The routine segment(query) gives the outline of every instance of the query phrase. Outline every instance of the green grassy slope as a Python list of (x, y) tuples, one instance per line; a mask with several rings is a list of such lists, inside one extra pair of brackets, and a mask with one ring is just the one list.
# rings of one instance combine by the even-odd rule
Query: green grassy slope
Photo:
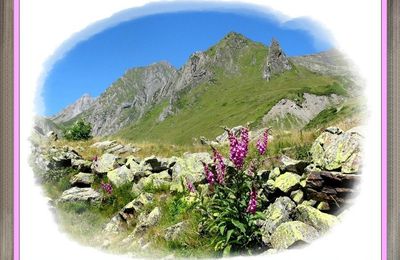
[(314, 73), (302, 67), (297, 67), (273, 78), (268, 82), (261, 77), (263, 67), (268, 50), (265, 46), (258, 44), (253, 44), (238, 56), (239, 72), (234, 74), (225, 72), (221, 67), (212, 68), (215, 73), (214, 80), (200, 85), (180, 95), (178, 105), (179, 111), (176, 115), (169, 117), (164, 122), (157, 122), (158, 116), (167, 103), (161, 103), (148, 112), (141, 120), (117, 133), (116, 137), (137, 141), (147, 141), (167, 143), (186, 144), (192, 143), (194, 138), (201, 136), (213, 138), (222, 132), (220, 126), (226, 126), (231, 127), (249, 122), (258, 127), (264, 114), (283, 97), (292, 99), (301, 97), (304, 92), (322, 95), (334, 93), (345, 95), (346, 91), (339, 79)]
[(362, 107), (362, 101), (358, 100), (353, 100), (342, 105), (337, 107), (331, 107), (326, 109), (322, 111), (305, 126), (304, 129), (307, 130), (327, 127), (350, 119), (355, 116), (356, 118), (352, 121), (361, 120), (363, 119), (361, 117), (363, 108)]

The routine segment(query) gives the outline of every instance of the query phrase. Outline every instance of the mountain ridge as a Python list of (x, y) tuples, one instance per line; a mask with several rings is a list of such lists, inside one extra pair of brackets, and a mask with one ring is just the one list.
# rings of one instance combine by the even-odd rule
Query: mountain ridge
[(89, 93), (85, 93), (78, 99), (73, 103), (68, 106), (55, 115), (49, 118), (50, 119), (55, 123), (62, 123), (70, 120), (90, 108), (91, 105), (95, 102), (96, 98), (91, 97)]
[[(239, 33), (230, 32), (217, 43), (204, 51), (197, 51), (190, 55), (187, 61), (181, 68), (177, 69), (165, 61), (154, 63), (148, 66), (133, 68), (129, 70), (102, 93), (90, 107), (71, 120), (62, 123), (67, 124), (78, 118), (84, 118), (92, 124), (94, 136), (113, 135), (130, 126), (136, 125), (149, 117), (149, 112), (153, 121), (151, 129), (164, 125), (166, 120), (171, 117), (178, 117), (181, 112), (197, 106), (197, 101), (202, 99), (207, 88), (218, 85), (223, 85), (235, 78), (244, 89), (251, 81), (257, 89), (263, 85), (266, 92), (270, 86), (278, 93), (275, 88), (282, 88), (276, 85), (288, 86), (288, 90), (284, 93), (277, 94), (271, 99), (276, 103), (285, 98), (296, 95), (301, 97), (303, 93), (318, 94), (342, 94), (346, 92), (341, 85), (345, 82), (337, 75), (328, 74), (329, 70), (312, 71), (311, 63), (316, 63), (315, 56), (311, 55), (296, 57), (287, 57), (277, 40), (272, 40), (270, 47), (251, 40)], [(257, 122), (262, 122), (262, 118), (274, 104), (269, 104), (261, 114), (259, 107), (257, 110), (259, 114)], [(221, 88), (221, 91), (243, 91), (237, 88), (227, 89)], [(317, 60), (320, 67), (324, 66), (323, 59)], [(288, 77), (289, 84), (285, 84), (284, 77)], [(120, 133), (126, 133), (125, 129)], [(248, 81), (243, 79), (248, 77)]]

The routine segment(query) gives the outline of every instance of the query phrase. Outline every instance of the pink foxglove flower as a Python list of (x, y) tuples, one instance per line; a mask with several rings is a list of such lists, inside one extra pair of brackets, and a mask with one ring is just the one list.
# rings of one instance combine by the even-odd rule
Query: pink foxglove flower
[(226, 168), (226, 166), (224, 162), (224, 159), (220, 153), (214, 148), (213, 149), (214, 157), (213, 159), (216, 166), (217, 183), (222, 184), (224, 183)]
[(207, 182), (211, 185), (213, 185), (215, 182), (215, 178), (213, 173), (209, 168), (208, 164), (207, 164), (203, 162), (202, 162), (204, 169), (204, 170), (206, 177)]
[(106, 183), (102, 182), (101, 185), (101, 187), (106, 193), (111, 194), (112, 194), (113, 189), (112, 188), (111, 184), (110, 183)]
[(248, 151), (249, 137), (247, 128), (242, 128), (241, 133), (241, 137), (240, 141), (231, 131), (228, 131), (228, 137), (230, 144), (230, 159), (238, 169), (242, 168), (244, 164), (244, 160), (247, 155)]
[(256, 147), (260, 155), (264, 155), (267, 149), (268, 143), (268, 129), (266, 129), (262, 136), (257, 142)]
[(196, 191), (194, 186), (192, 182), (188, 180), (186, 180), (187, 184), (187, 188), (190, 193), (195, 193), (195, 191)]
[(257, 206), (257, 193), (255, 188), (252, 188), (251, 192), (250, 193), (250, 198), (247, 209), (246, 210), (247, 213), (254, 214), (256, 212)]

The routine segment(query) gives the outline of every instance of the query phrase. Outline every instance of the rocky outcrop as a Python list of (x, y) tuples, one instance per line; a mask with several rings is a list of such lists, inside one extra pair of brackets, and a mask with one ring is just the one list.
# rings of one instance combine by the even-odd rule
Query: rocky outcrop
[(279, 250), (286, 249), (302, 242), (305, 243), (310, 243), (314, 240), (319, 237), (317, 230), (311, 226), (299, 221), (289, 221), (291, 222), (286, 222), (280, 225), (271, 236), (271, 246), (275, 249)]
[(118, 159), (120, 158), (112, 154), (106, 153), (102, 155), (93, 162), (92, 167), (93, 171), (99, 174), (106, 174), (111, 171), (119, 167)]
[(188, 225), (187, 222), (183, 221), (169, 227), (165, 230), (165, 234), (164, 237), (166, 241), (174, 241), (180, 238), (183, 233), (184, 233), (185, 229), (187, 226)]
[(278, 128), (288, 127), (301, 129), (302, 128), (323, 110), (331, 106), (337, 105), (343, 102), (344, 98), (335, 94), (332, 94), (328, 96), (319, 96), (312, 94), (304, 93), (302, 102), (285, 99), (280, 100), (277, 104), (273, 106), (263, 118), (263, 123), (266, 125), (273, 125), (278, 126)]
[(305, 205), (299, 205), (296, 209), (296, 215), (295, 219), (296, 219), (312, 226), (319, 231), (324, 232), (328, 231), (328, 230), (339, 222), (339, 220), (335, 216), (328, 214), (324, 213), (313, 207)]
[(344, 132), (338, 128), (332, 127), (325, 130), (314, 142), (310, 151), (312, 155), (313, 162), (320, 168), (328, 170), (339, 170), (344, 173), (358, 173), (361, 169), (361, 143), (363, 139), (362, 135), (357, 130), (351, 130)]
[(330, 50), (310, 55), (298, 56), (288, 58), (294, 63), (301, 66), (305, 67), (310, 70), (322, 74), (326, 74), (330, 75), (351, 77), (352, 75), (349, 70), (349, 60), (341, 53), (335, 49)]
[(178, 75), (177, 70), (169, 64), (165, 62), (159, 62), (146, 67), (142, 67), (129, 70), (119, 79), (112, 84), (93, 104), (89, 109), (82, 113), (83, 117), (92, 124), (92, 134), (101, 136), (114, 133), (124, 127), (140, 118), (150, 106), (165, 98), (161, 93), (162, 89), (167, 88), (175, 81)]
[(72, 188), (67, 190), (63, 192), (61, 196), (58, 200), (57, 202), (59, 203), (68, 202), (80, 202), (78, 201), (87, 202), (98, 202), (101, 200), (101, 196), (102, 197), (100, 193), (91, 188), (84, 188), (74, 187)]
[(34, 165), (39, 168), (42, 174), (46, 174), (47, 171), (56, 169), (63, 168), (71, 167), (73, 161), (81, 159), (81, 156), (73, 149), (69, 147), (58, 148), (44, 149), (46, 148), (35, 147), (33, 151), (33, 155)]
[(59, 136), (61, 136), (62, 130), (49, 118), (39, 116), (35, 116), (34, 121), (34, 131), (35, 133), (41, 136), (46, 136), (47, 133), (52, 132), (53, 132)]
[(182, 192), (186, 187), (188, 180), (193, 183), (199, 183), (205, 180), (204, 171), (203, 167), (202, 162), (211, 163), (212, 161), (210, 154), (206, 153), (187, 153), (181, 158), (177, 158), (176, 162), (172, 168), (173, 173), (172, 176), (171, 191), (175, 191)]
[(91, 172), (91, 170), (92, 162), (87, 160), (82, 159), (78, 158), (80, 159), (72, 159), (71, 162), (71, 167), (78, 170), (78, 171), (83, 172)]
[(72, 104), (67, 107), (60, 112), (56, 115), (51, 118), (52, 121), (58, 124), (62, 123), (67, 122), (83, 112), (90, 108), (94, 103), (96, 99), (92, 97), (88, 94), (85, 94)]
[(275, 181), (274, 184), (275, 188), (276, 188), (280, 190), (285, 193), (289, 193), (291, 191), (295, 190), (300, 184), (300, 182), (301, 176), (297, 174), (289, 172), (285, 172), (284, 174), (278, 176)]
[(303, 160), (295, 160), (284, 155), (283, 155), (279, 157), (280, 169), (281, 171), (292, 172), (299, 174), (303, 173), (304, 172), (306, 167), (311, 163)]
[(107, 176), (111, 183), (117, 187), (119, 187), (124, 184), (129, 183), (131, 183), (134, 179), (134, 172), (133, 172), (126, 166), (124, 165), (120, 167), (110, 171), (107, 174)]
[(136, 194), (140, 194), (145, 188), (149, 188), (149, 187), (154, 190), (169, 190), (171, 185), (171, 179), (172, 181), (171, 175), (167, 172), (169, 171), (164, 171), (156, 174), (152, 174), (146, 177), (141, 178), (137, 183), (133, 184), (132, 189), (132, 193)]
[(103, 230), (103, 232), (108, 233), (118, 233), (122, 231), (126, 231), (129, 226), (135, 221), (135, 217), (137, 217), (139, 212), (147, 205), (152, 202), (154, 198), (153, 194), (147, 193), (142, 193), (135, 199), (123, 207), (106, 225)]
[(161, 217), (161, 212), (159, 207), (155, 207), (150, 213), (146, 215), (142, 214), (138, 219), (140, 220), (133, 231), (127, 238), (128, 241), (131, 240), (139, 238), (146, 232), (146, 230), (155, 225), (160, 221)]
[(90, 187), (94, 182), (95, 178), (94, 174), (80, 172), (72, 177), (71, 176), (70, 183), (72, 186), (81, 187)]
[(258, 222), (259, 227), (260, 225), (260, 230), (262, 234), (262, 239), (265, 244), (270, 244), (271, 235), (273, 234), (277, 227), (283, 223), (287, 222), (291, 220), (291, 215), (295, 209), (296, 205), (290, 198), (286, 197), (281, 197), (276, 199), (274, 203), (269, 205), (267, 209), (263, 212), (265, 216), (265, 219)]
[(321, 202), (326, 203), (320, 205), (321, 209), (327, 209), (327, 205), (329, 208), (340, 208), (346, 205), (346, 203), (356, 196), (357, 192), (356, 188), (360, 180), (360, 176), (355, 174), (343, 174), (339, 172), (318, 171), (309, 173), (306, 179), (305, 189), (308, 196), (308, 198)]
[(114, 140), (105, 140), (107, 141), (96, 142), (90, 146), (101, 150), (106, 152), (107, 153), (111, 153), (116, 155), (134, 153), (139, 151), (140, 149), (131, 144), (122, 144)]
[(273, 75), (278, 75), (284, 72), (292, 69), (292, 65), (286, 55), (281, 48), (279, 42), (274, 39), (273, 39), (270, 46), (269, 47), (268, 54), (265, 66), (263, 72), (263, 78), (269, 81)]
[(51, 131), (47, 133), (46, 136), (50, 141), (54, 141), (53, 142), (58, 140), (58, 135), (53, 131)]

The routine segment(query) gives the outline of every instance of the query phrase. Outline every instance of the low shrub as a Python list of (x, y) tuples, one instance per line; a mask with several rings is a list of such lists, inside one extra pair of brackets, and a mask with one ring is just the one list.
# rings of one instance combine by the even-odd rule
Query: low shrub
[(86, 140), (92, 138), (91, 133), (92, 127), (90, 123), (86, 122), (82, 119), (77, 120), (72, 126), (68, 127), (63, 130), (63, 136), (68, 140), (75, 140), (73, 141), (82, 140)]

